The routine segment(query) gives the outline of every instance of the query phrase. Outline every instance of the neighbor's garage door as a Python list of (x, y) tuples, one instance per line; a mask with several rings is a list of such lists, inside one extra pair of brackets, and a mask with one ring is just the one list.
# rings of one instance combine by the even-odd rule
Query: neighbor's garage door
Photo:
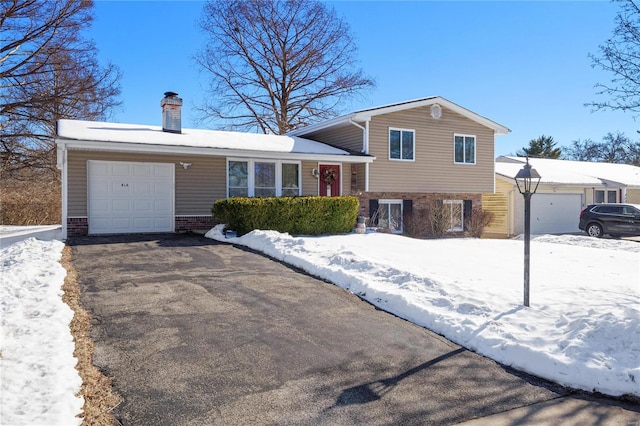
[(90, 234), (134, 233), (153, 232), (172, 232), (174, 228), (173, 202), (174, 198), (174, 164), (155, 163), (88, 161), (88, 230)]
[(579, 232), (578, 225), (579, 219), (579, 215), (582, 205), (582, 198), (580, 194), (551, 194), (537, 193), (532, 196), (531, 201), (531, 233), (534, 234)]

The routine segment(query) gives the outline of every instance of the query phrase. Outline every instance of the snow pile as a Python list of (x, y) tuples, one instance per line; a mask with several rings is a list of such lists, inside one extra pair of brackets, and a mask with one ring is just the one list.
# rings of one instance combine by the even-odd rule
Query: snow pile
[(638, 243), (571, 236), (541, 236), (531, 241), (531, 308), (523, 308), (523, 242), (515, 240), (461, 239), (419, 240), (388, 234), (347, 235), (319, 237), (293, 237), (273, 231), (255, 231), (238, 238), (225, 239), (220, 225), (208, 232), (207, 237), (250, 247), (345, 288), (387, 311), (441, 334), (453, 341), (504, 364), (570, 387), (618, 396), (625, 394), (640, 396), (640, 259)]
[(0, 352), (0, 425), (66, 425), (81, 424), (81, 419), (75, 416), (82, 412), (83, 398), (74, 396), (79, 392), (82, 382), (75, 368), (76, 360), (73, 356), (74, 344), (69, 327), (74, 312), (60, 299), (63, 293), (61, 289), (67, 271), (59, 263), (64, 245), (61, 241), (39, 241), (32, 237), (0, 250), (1, 273), (0, 278), (0, 321), (1, 329)]

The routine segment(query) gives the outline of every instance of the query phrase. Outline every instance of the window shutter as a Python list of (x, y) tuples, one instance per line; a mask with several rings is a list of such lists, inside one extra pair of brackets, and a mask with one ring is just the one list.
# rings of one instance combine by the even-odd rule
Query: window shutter
[(406, 222), (411, 215), (412, 213), (412, 200), (408, 199), (409, 200), (403, 200), (403, 222)]
[(378, 200), (376, 199), (370, 199), (369, 202), (369, 217), (370, 221), (375, 218), (375, 223), (371, 222), (369, 223), (369, 226), (377, 226), (377, 217), (376, 213), (378, 209), (379, 205)]
[(470, 219), (472, 215), (472, 200), (463, 200), (463, 213), (464, 221), (463, 228), (467, 230), (467, 223)]

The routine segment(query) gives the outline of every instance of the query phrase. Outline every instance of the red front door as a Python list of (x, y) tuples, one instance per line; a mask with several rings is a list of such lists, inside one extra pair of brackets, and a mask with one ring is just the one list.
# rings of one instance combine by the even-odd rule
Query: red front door
[(319, 165), (319, 196), (340, 196), (340, 184), (341, 180), (340, 175), (340, 165)]

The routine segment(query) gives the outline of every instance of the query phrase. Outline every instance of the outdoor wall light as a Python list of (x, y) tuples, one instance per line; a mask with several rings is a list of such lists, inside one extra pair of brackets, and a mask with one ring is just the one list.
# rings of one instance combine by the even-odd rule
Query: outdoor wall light
[[(524, 196), (524, 306), (529, 307), (529, 297), (530, 257), (530, 203), (531, 197), (537, 190), (541, 177), (539, 173), (530, 166), (527, 156), (526, 163), (514, 178), (519, 191)], [(535, 187), (532, 186), (535, 180)]]
[(311, 172), (312, 176), (316, 178), (320, 177), (319, 176), (319, 172), (317, 168), (313, 168)]
[(192, 164), (192, 163), (180, 162), (180, 164), (186, 171)]

